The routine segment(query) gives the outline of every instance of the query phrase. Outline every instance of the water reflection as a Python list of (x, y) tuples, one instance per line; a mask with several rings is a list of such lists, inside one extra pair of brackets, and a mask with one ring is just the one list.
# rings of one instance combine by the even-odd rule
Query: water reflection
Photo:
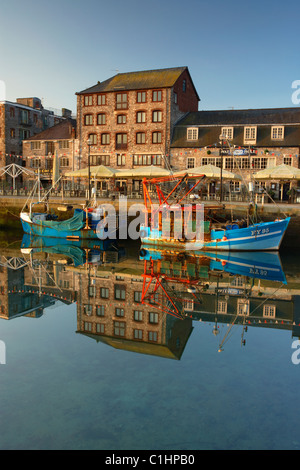
[(173, 252), (141, 249), (138, 254), (136, 246), (117, 246), (114, 242), (82, 244), (78, 242), (63, 241), (59, 245), (56, 240), (24, 237), (20, 248), (2, 250), (0, 285), (1, 293), (0, 318), (10, 320), (22, 315), (33, 318), (41, 318), (45, 309), (59, 301), (68, 304), (76, 302), (77, 322), (77, 333), (119, 349), (180, 360), (193, 330), (193, 322), (198, 321), (212, 324), (211, 332), (216, 336), (216, 350), (223, 351), (228, 341), (233, 340), (232, 335), (235, 329), (239, 330), (241, 347), (246, 345), (248, 327), (271, 328), (291, 331), (292, 336), (298, 337), (300, 332), (298, 279), (284, 274), (279, 255), (271, 253), (233, 253), (229, 254)]

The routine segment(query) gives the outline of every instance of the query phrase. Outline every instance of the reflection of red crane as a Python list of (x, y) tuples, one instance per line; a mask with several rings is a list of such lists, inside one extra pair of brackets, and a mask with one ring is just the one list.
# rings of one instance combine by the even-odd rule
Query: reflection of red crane
[(184, 286), (186, 290), (197, 302), (201, 303), (201, 298), (199, 298), (199, 294), (203, 287), (201, 281), (198, 277), (193, 278), (183, 278), (170, 273), (162, 273), (160, 267), (161, 262), (150, 258), (150, 260), (145, 260), (144, 264), (143, 285), (141, 302), (146, 305), (181, 319), (184, 319), (186, 316), (184, 304), (185, 300), (191, 300), (190, 296), (188, 299), (181, 296), (182, 291), (176, 290), (170, 286), (170, 283)]

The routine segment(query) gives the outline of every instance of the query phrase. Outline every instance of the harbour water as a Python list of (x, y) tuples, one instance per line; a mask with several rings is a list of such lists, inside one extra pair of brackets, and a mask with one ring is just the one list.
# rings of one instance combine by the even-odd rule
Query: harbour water
[[(0, 413), (2, 427), (0, 449), (69, 449), (190, 451), (224, 449), (300, 449), (300, 439), (298, 435), (300, 383), (300, 347), (298, 340), (300, 333), (300, 276), (299, 269), (300, 253), (281, 252), (280, 259), (264, 260), (259, 258), (231, 262), (200, 257), (197, 261), (177, 255), (156, 253), (156, 262), (141, 257), (137, 244), (124, 243), (101, 253), (94, 248), (44, 246), (22, 239), (22, 233), (14, 232), (14, 239), (2, 232), (0, 287), (1, 291), (0, 346)], [(250, 266), (248, 275), (240, 274), (237, 266)]]

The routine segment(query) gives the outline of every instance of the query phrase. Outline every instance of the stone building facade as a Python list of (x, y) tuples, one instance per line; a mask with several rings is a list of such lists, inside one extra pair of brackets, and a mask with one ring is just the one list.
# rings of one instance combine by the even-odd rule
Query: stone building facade
[[(202, 111), (195, 113), (189, 113), (175, 124), (170, 152), (170, 161), (173, 171), (184, 170), (210, 164), (232, 172), (240, 176), (241, 182), (227, 182), (227, 191), (240, 192), (243, 185), (247, 184), (255, 173), (261, 170), (283, 164), (299, 168), (300, 154), (300, 108), (281, 108), (277, 109), (264, 109), (217, 111)], [(278, 197), (279, 185), (274, 183), (267, 185)], [(216, 190), (217, 182), (212, 182), (210, 189), (212, 194)], [(263, 185), (265, 187), (266, 183), (256, 182), (256, 189)], [(290, 182), (286, 182), (285, 193), (289, 190)], [(297, 186), (296, 180), (292, 185)]]
[(134, 168), (140, 166), (158, 165), (164, 167), (169, 165), (169, 150), (173, 128), (176, 121), (190, 111), (197, 111), (199, 98), (194, 86), (187, 67), (127, 73), (121, 73), (101, 83), (77, 93), (77, 112), (78, 134), (82, 168), (87, 166), (88, 153), (90, 149), (91, 165), (103, 164), (115, 168)]
[[(64, 189), (71, 189), (72, 180), (63, 178), (65, 172), (77, 169), (79, 158), (79, 151), (78, 140), (76, 134), (76, 121), (71, 118), (67, 118), (48, 129), (41, 132), (30, 138), (23, 141), (23, 158), (24, 166), (29, 170), (33, 171), (37, 174), (39, 170), (42, 181), (42, 186), (47, 187), (52, 186), (53, 178), (53, 164), (55, 155), (57, 155), (59, 170), (59, 174), (62, 178), (64, 185)], [(23, 175), (29, 189), (34, 183), (35, 179), (28, 175)]]
[(14, 102), (4, 101), (0, 102), (0, 166), (3, 167), (11, 163), (15, 163), (22, 164), (22, 141), (31, 137), (45, 129), (50, 127), (61, 121), (61, 117), (56, 116), (53, 111), (48, 110), (43, 107), (40, 98), (19, 98)]

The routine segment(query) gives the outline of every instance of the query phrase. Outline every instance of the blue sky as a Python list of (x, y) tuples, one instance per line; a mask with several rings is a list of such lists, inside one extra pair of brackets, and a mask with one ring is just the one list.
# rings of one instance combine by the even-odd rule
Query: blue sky
[(42, 98), (45, 107), (77, 109), (75, 93), (106, 79), (117, 73), (187, 65), (200, 98), (199, 109), (231, 109), (281, 107), (296, 106), (291, 101), (293, 81), (300, 80), (300, 51), (299, 30), (300, 0), (273, 1), (265, 0), (246, 2), (231, 0), (190, 1), (176, 0), (47, 0), (10, 0), (1, 4), (0, 79), (6, 84), (6, 99), (13, 101), (18, 97), (35, 96)]

